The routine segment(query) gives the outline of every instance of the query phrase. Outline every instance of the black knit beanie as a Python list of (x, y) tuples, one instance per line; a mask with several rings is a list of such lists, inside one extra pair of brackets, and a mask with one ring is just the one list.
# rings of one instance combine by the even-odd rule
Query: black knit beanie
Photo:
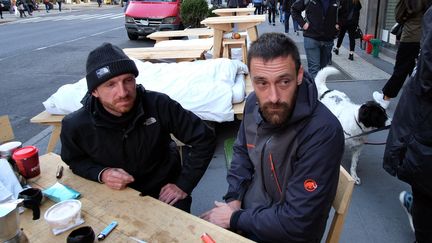
[(87, 81), (88, 91), (91, 92), (101, 84), (116, 76), (123, 74), (129, 73), (134, 74), (136, 78), (139, 73), (137, 68), (133, 60), (132, 60), (118, 47), (109, 43), (103, 43), (103, 44), (90, 52), (87, 59), (86, 68), (87, 75), (86, 76)]

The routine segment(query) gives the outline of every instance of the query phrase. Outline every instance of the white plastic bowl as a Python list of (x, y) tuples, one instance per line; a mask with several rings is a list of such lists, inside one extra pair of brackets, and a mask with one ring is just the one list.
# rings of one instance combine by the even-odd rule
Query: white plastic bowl
[(81, 219), (81, 203), (79, 200), (72, 199), (66, 200), (58, 203), (52, 206), (45, 212), (44, 217), (46, 221), (50, 226), (53, 231), (65, 229), (77, 224)]

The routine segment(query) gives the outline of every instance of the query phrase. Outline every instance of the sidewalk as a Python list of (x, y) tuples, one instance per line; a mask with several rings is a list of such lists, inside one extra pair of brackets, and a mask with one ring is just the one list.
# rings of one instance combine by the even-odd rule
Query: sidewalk
[[(374, 146), (366, 145), (360, 157), (358, 173), (362, 180), (362, 184), (355, 187), (349, 211), (345, 221), (342, 236), (340, 242), (359, 243), (377, 243), (386, 242), (399, 243), (414, 242), (414, 235), (411, 230), (405, 213), (399, 203), (398, 196), (400, 191), (409, 189), (408, 185), (401, 182), (395, 178), (388, 175), (382, 168), (382, 159), (384, 146)], [(333, 56), (333, 65), (341, 70), (342, 74), (332, 78), (329, 82), (329, 87), (343, 91), (356, 103), (362, 103), (368, 100), (372, 100), (372, 91), (380, 90), (392, 72), (392, 59), (383, 55), (378, 58), (373, 58), (358, 47), (353, 61), (347, 60), (348, 52), (346, 42), (341, 49), (339, 56)], [(227, 188), (226, 177), (226, 164), (223, 143), (225, 139), (235, 136), (239, 125), (239, 121), (216, 124), (217, 142), (217, 147), (212, 160), (204, 176), (193, 193), (192, 214), (198, 215), (211, 208), (215, 200), (222, 201), (222, 197), (226, 192)], [(25, 143), (27, 145), (36, 145), (43, 153), (46, 149), (51, 130), (48, 128)], [(263, 23), (258, 27), (259, 35), (268, 32), (283, 32), (283, 25), (278, 21), (275, 26), (271, 26), (267, 23)], [(307, 66), (304, 52), (302, 35), (298, 36), (291, 33), (289, 35), (298, 45), (301, 55), (303, 65)], [(375, 142), (384, 142), (387, 136), (387, 130), (369, 136), (368, 140)], [(343, 159), (342, 165), (349, 170), (350, 164), (350, 154), (348, 150)], [(397, 99), (391, 103), (388, 111), (391, 116), (397, 103)], [(60, 144), (54, 152), (60, 153)], [(384, 71), (377, 67), (383, 67)]]
[(62, 9), (61, 13), (58, 9), (58, 5), (56, 4), (53, 5), (54, 8), (47, 13), (45, 9), (45, 5), (43, 3), (39, 4), (39, 10), (35, 10), (30, 17), (27, 11), (25, 13), (28, 17), (20, 18), (19, 12), (16, 16), (13, 12), (12, 14), (8, 11), (3, 11), (3, 19), (0, 19), (0, 24), (11, 22), (21, 19), (29, 18), (33, 18), (47, 16), (54, 16), (84, 9), (97, 9), (121, 7), (120, 5), (110, 5), (102, 4), (102, 7), (99, 8), (97, 2), (93, 2), (83, 3), (78, 4), (73, 3), (71, 4), (62, 3)]

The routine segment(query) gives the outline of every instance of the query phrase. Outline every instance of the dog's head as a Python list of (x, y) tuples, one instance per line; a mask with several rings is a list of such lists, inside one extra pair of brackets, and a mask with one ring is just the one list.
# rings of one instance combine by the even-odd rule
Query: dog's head
[(389, 119), (384, 108), (380, 106), (377, 102), (373, 101), (369, 101), (359, 107), (359, 115), (358, 113), (359, 120), (365, 127), (370, 128), (368, 127), (380, 128), (385, 126), (388, 119)]

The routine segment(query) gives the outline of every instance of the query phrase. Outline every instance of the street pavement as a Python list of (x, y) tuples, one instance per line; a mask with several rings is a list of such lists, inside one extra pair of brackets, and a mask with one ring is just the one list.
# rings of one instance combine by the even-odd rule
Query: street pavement
[[(39, 19), (49, 17), (57, 17), (63, 14), (67, 13), (76, 12), (82, 9), (97, 9), (99, 8), (96, 2), (92, 2), (84, 3), (77, 4), (73, 3), (74, 4), (69, 4), (63, 3), (61, 13), (58, 9), (58, 5), (56, 4), (53, 5), (54, 9), (50, 10), (46, 12), (44, 4), (39, 4), (39, 10), (34, 11), (30, 17), (27, 11), (25, 13), (27, 17), (20, 18), (20, 14), (16, 15), (7, 11), (3, 11), (3, 19), (0, 19), (0, 24), (5, 24), (11, 22), (34, 22)], [(107, 5), (103, 4), (101, 8), (120, 8), (120, 5)]]
[[(366, 145), (361, 154), (357, 172), (362, 181), (361, 185), (355, 186), (353, 195), (340, 242), (359, 243), (375, 243), (382, 242), (405, 243), (414, 241), (414, 235), (410, 228), (406, 215), (399, 203), (398, 196), (402, 190), (409, 190), (408, 185), (387, 174), (382, 167), (384, 145)], [(347, 36), (339, 56), (333, 56), (333, 65), (340, 70), (342, 74), (329, 78), (328, 85), (331, 89), (337, 89), (347, 93), (354, 103), (363, 103), (372, 99), (372, 92), (381, 89), (389, 77), (393, 67), (394, 59), (380, 54), (380, 58), (373, 58), (358, 47), (353, 61), (348, 61)], [(204, 176), (193, 193), (192, 214), (198, 215), (211, 208), (216, 200), (220, 202), (227, 189), (226, 176), (227, 171), (223, 145), (224, 140), (231, 137), (235, 137), (239, 125), (239, 121), (216, 124), (217, 146), (214, 156)], [(52, 129), (48, 128), (24, 143), (26, 145), (35, 145), (42, 151), (46, 150), (49, 137)], [(278, 21), (274, 27), (265, 22), (258, 26), (259, 35), (266, 32), (283, 32), (283, 25)], [(302, 34), (298, 36), (292, 33), (288, 34), (298, 45), (301, 55), (303, 65), (307, 66), (304, 51)], [(387, 135), (387, 130), (369, 136), (368, 141), (373, 142), (385, 142)], [(350, 151), (346, 151), (342, 164), (349, 172), (350, 165)], [(394, 99), (387, 110), (391, 117), (399, 99)], [(60, 153), (61, 145), (57, 144), (55, 152)]]

